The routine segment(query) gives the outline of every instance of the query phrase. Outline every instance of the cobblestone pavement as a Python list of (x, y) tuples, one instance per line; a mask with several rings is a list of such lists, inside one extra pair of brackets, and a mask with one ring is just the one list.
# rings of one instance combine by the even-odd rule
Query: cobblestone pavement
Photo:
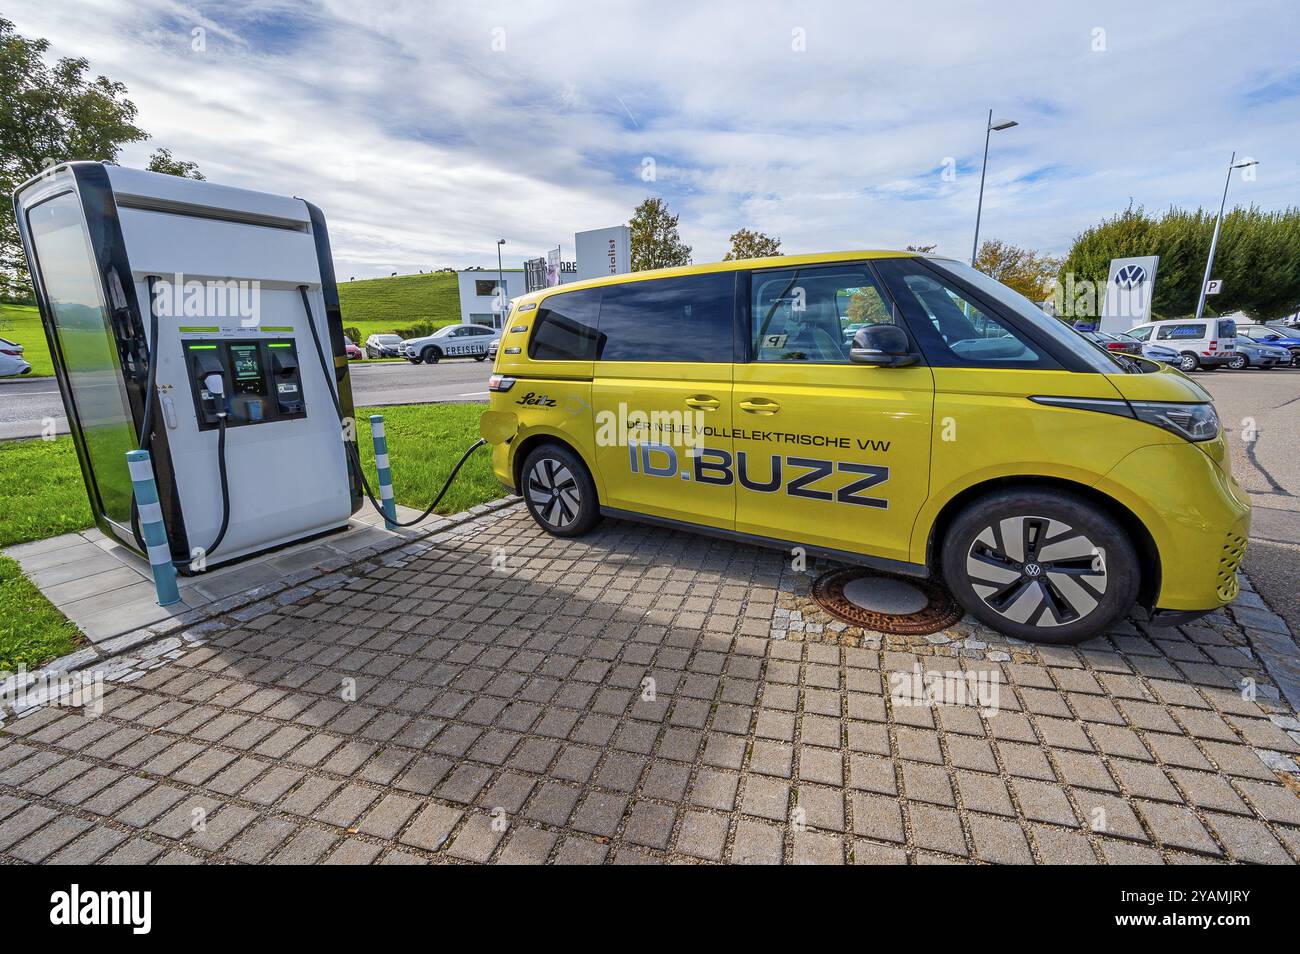
[[(557, 541), (538, 532), (520, 507), (482, 518), (434, 542), (433, 548), (299, 601), (245, 610), (186, 635), (185, 649), (113, 675), (98, 718), (47, 706), (6, 724), (0, 737), (0, 860), (8, 862), (560, 862), (720, 861), (735, 862), (1294, 862), (1300, 858), (1300, 788), (1295, 763), (1300, 729), (1238, 624), (1223, 613), (1184, 629), (1143, 631), (1132, 625), (1080, 648), (1035, 647), (1008, 641), (968, 622), (928, 639), (885, 637), (837, 624), (806, 599), (811, 575), (790, 570), (784, 554), (611, 520), (583, 541)], [(981, 686), (980, 705), (916, 705), (900, 688), (921, 674), (960, 673), (946, 687)]]

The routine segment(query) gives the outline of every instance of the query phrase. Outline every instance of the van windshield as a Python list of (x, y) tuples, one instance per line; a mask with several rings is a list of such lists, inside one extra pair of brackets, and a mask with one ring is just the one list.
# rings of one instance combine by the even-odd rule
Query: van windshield
[(1237, 337), (1236, 324), (1234, 320), (1224, 319), (1218, 321), (1218, 338), (1226, 338)]
[(1131, 373), (1129, 365), (1137, 362), (1122, 363), (1118, 358), (1091, 342), (1062, 321), (1049, 315), (1026, 297), (963, 262), (947, 259), (930, 259), (929, 264), (974, 286), (979, 291), (1031, 324), (1038, 330), (1082, 359), (1094, 370), (1100, 373)]

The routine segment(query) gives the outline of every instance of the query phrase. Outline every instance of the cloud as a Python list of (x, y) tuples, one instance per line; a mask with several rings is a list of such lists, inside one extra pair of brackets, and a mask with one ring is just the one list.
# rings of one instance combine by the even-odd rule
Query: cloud
[[(991, 10), (956, 1), (926, 7), (762, 2), (484, 5), (350, 0), (184, 3), (173, 0), (10, 0), (6, 11), (22, 33), (49, 37), (55, 54), (87, 56), (92, 68), (126, 84), (154, 141), (124, 150), (123, 162), (141, 165), (157, 144), (199, 164), (213, 181), (308, 197), (327, 212), (339, 275), (356, 277), (447, 265), (488, 264), (500, 236), (514, 261), (572, 241), (573, 231), (621, 222), (649, 192), (667, 197), (699, 262), (722, 257), (729, 233), (745, 225), (781, 236), (788, 252), (937, 242), (944, 253), (966, 256), (971, 240), (987, 109), (1022, 124), (992, 135), (982, 234), (1060, 254), (1079, 231), (1129, 204), (1213, 206), (1232, 149), (1261, 159), (1257, 180), (1233, 185), (1232, 200), (1277, 209), (1294, 201), (1300, 166), (1293, 139), (1300, 113), (1293, 49), (1300, 11), (1279, 2), (1129, 4), (1109, 2), (1078, 9), (1018, 1)], [(655, 181), (643, 180), (645, 158), (654, 159)]]

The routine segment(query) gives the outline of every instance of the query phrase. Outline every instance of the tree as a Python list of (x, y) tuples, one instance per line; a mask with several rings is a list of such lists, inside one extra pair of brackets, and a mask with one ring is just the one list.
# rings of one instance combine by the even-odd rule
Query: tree
[[(1172, 208), (1157, 217), (1133, 206), (1078, 235), (1062, 266), (1062, 275), (1069, 275), (1076, 286), (1086, 281), (1097, 285), (1097, 309), (1101, 307), (1112, 258), (1160, 255), (1152, 304), (1153, 317), (1174, 318), (1194, 314), (1215, 222), (1215, 212)], [(1223, 292), (1207, 299), (1207, 308), (1217, 315), (1239, 310), (1255, 320), (1271, 320), (1294, 312), (1300, 303), (1300, 272), (1294, 265), (1300, 258), (1300, 207), (1267, 214), (1255, 207), (1230, 209), (1224, 216), (1212, 277), (1223, 281)]]
[(781, 240), (746, 228), (742, 228), (730, 236), (731, 249), (724, 257), (724, 261), (770, 257), (781, 255)]
[(635, 210), (629, 224), (631, 232), (631, 244), (630, 255), (632, 272), (690, 264), (692, 249), (681, 241), (677, 226), (679, 217), (670, 213), (666, 204), (661, 198), (647, 197)]
[(926, 245), (907, 245), (905, 250), (918, 253), (925, 254), (932, 252), (937, 246), (937, 244), (930, 244)]
[[(150, 138), (135, 122), (137, 108), (126, 96), (126, 87), (103, 76), (88, 77), (89, 63), (85, 58), (63, 57), (51, 66), (44, 61), (50, 45), (44, 38), (29, 39), (16, 32), (13, 23), (0, 16), (0, 298), (30, 300), (31, 288), (9, 195), (21, 184), (54, 164), (74, 160), (116, 162), (122, 146)], [(159, 150), (151, 161), (168, 162), (173, 167), (160, 170), (202, 178), (194, 164), (172, 160), (167, 150)]]
[(997, 240), (989, 240), (982, 243), (975, 261), (975, 268), (1036, 302), (1046, 299), (1051, 293), (1056, 276), (1061, 267), (1061, 260)]
[(153, 152), (145, 169), (150, 171), (199, 180), (205, 180), (205, 176), (200, 172), (196, 163), (172, 158), (170, 150), (160, 147)]

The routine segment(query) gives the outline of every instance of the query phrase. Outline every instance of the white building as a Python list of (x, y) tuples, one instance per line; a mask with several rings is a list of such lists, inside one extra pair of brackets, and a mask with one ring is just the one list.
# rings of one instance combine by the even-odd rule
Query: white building
[(499, 274), (496, 268), (463, 269), (457, 272), (461, 322), (479, 324), (500, 329), (501, 325), (500, 307), (495, 298), (499, 278), (504, 290), (502, 301), (506, 303), (512, 298), (524, 294), (525, 288), (522, 268), (506, 268)]

